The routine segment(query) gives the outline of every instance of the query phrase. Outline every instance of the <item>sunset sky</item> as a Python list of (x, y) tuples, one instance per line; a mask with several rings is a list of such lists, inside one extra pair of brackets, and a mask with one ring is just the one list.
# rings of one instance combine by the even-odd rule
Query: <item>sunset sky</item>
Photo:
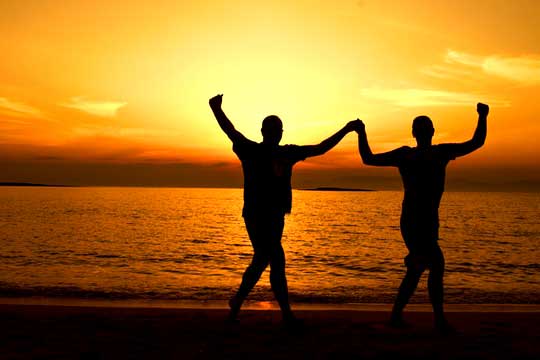
[[(0, 2), (1, 49), (0, 70), (0, 181), (42, 182), (81, 185), (232, 186), (241, 186), (241, 171), (228, 139), (220, 130), (208, 106), (208, 98), (223, 92), (223, 108), (239, 131), (259, 142), (261, 120), (268, 114), (277, 114), (284, 122), (283, 143), (315, 144), (334, 133), (348, 121), (358, 118), (364, 120), (373, 151), (383, 151), (414, 143), (410, 133), (412, 119), (419, 114), (430, 115), (436, 127), (435, 143), (467, 141), (472, 135), (477, 121), (476, 102), (489, 103), (488, 141), (483, 149), (449, 166), (449, 188), (463, 189), (540, 190), (540, 26), (540, 1), (477, 0), (473, 1), (265, 1), (105, 1), (26, 0)], [(396, 170), (368, 168), (361, 164), (356, 147), (356, 136), (351, 134), (330, 153), (297, 165), (294, 186), (348, 186), (378, 188), (400, 188)]]

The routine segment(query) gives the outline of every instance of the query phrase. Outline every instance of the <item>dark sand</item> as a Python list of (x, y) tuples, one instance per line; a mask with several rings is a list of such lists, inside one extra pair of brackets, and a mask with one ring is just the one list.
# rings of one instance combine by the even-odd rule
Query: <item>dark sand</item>
[(432, 314), (428, 312), (407, 312), (405, 318), (415, 326), (406, 330), (396, 330), (385, 327), (388, 311), (326, 310), (301, 310), (296, 313), (305, 320), (305, 330), (296, 332), (281, 328), (279, 311), (246, 310), (242, 312), (239, 324), (225, 325), (226, 309), (131, 308), (24, 305), (0, 305), (0, 359), (34, 359), (39, 358), (62, 359), (122, 359), (126, 358), (161, 359), (314, 359), (340, 358), (374, 359), (432, 358), (453, 359), (461, 358), (476, 359), (540, 359), (540, 312), (449, 312), (448, 317), (460, 332), (456, 335), (443, 337), (432, 332)]

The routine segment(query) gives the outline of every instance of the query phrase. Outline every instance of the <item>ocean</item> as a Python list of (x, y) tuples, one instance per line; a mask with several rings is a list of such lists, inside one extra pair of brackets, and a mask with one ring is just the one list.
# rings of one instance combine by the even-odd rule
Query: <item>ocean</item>
[[(181, 300), (199, 301), (226, 300), (234, 293), (251, 258), (252, 250), (241, 216), (242, 189), (79, 187), (1, 187), (0, 195), (0, 297), (35, 298)], [(399, 221), (402, 193), (390, 191), (362, 192), (342, 192), (293, 190), (293, 212), (287, 216), (283, 240), (287, 261), (287, 271), (291, 301), (295, 303), (345, 304), (350, 303), (392, 303), (405, 270), (403, 259), (407, 252), (400, 235)], [(446, 192), (440, 207), (440, 244), (446, 257), (445, 302), (456, 304), (540, 304), (540, 193), (462, 192)], [(250, 296), (251, 300), (272, 301), (268, 268)], [(426, 287), (427, 274), (425, 274), (411, 303), (429, 303)]]

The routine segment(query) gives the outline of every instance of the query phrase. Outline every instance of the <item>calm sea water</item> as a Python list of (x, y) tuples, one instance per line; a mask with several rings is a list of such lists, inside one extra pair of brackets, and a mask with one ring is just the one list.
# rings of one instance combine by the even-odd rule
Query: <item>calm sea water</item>
[[(238, 189), (127, 188), (30, 188), (2, 187), (0, 193), (0, 296), (35, 296), (118, 299), (168, 299), (211, 300), (228, 299), (239, 284), (244, 268), (249, 264), (252, 253), (241, 215), (242, 191)], [(293, 213), (287, 217), (283, 242), (287, 258), (287, 271), (292, 301), (324, 303), (388, 303), (392, 301), (405, 269), (403, 262), (406, 251), (399, 233), (400, 192), (319, 192), (294, 190)], [(446, 302), (453, 303), (540, 303), (540, 193), (446, 193), (441, 204), (441, 243), (446, 259)], [(257, 300), (272, 300), (267, 271), (249, 298)], [(427, 302), (426, 277), (422, 281), (412, 302)]]

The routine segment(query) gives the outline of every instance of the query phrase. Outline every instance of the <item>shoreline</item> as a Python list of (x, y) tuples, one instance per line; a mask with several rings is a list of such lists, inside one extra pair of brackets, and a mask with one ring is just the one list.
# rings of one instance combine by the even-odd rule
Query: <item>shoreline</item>
[[(18, 305), (27, 306), (49, 306), (95, 308), (157, 309), (177, 309), (222, 310), (228, 309), (228, 304), (226, 300), (209, 300), (205, 301), (189, 300), (155, 300), (133, 299), (83, 299), (79, 298), (17, 297), (0, 297), (0, 306)], [(445, 312), (468, 313), (540, 313), (540, 304), (445, 304)], [(393, 304), (383, 303), (291, 303), (292, 310), (305, 311), (345, 311), (368, 312), (390, 312)], [(265, 311), (279, 311), (278, 304), (274, 301), (253, 301), (247, 300), (243, 306), (242, 310)], [(406, 312), (432, 312), (431, 305), (427, 303), (415, 303), (407, 305)]]
[[(243, 187), (236, 187), (228, 186), (224, 187), (208, 186), (198, 186), (152, 185), (103, 185), (81, 184), (69, 185), (71, 184), (59, 185), (38, 184), (30, 186), (22, 185), (0, 185), (0, 188), (79, 188), (111, 188), (128, 189), (132, 188), (147, 189), (176, 189), (209, 190), (221, 190), (228, 189), (241, 191)], [(529, 189), (503, 188), (488, 189), (466, 188), (451, 188), (445, 189), (445, 193), (498, 193), (521, 194), (540, 194), (540, 189), (534, 188)], [(382, 187), (380, 188), (364, 189), (356, 192), (398, 192), (402, 193), (403, 191), (402, 187)], [(292, 191), (326, 191), (324, 190), (310, 190), (313, 188), (293, 187)], [(342, 192), (347, 192), (351, 190), (347, 190)]]

